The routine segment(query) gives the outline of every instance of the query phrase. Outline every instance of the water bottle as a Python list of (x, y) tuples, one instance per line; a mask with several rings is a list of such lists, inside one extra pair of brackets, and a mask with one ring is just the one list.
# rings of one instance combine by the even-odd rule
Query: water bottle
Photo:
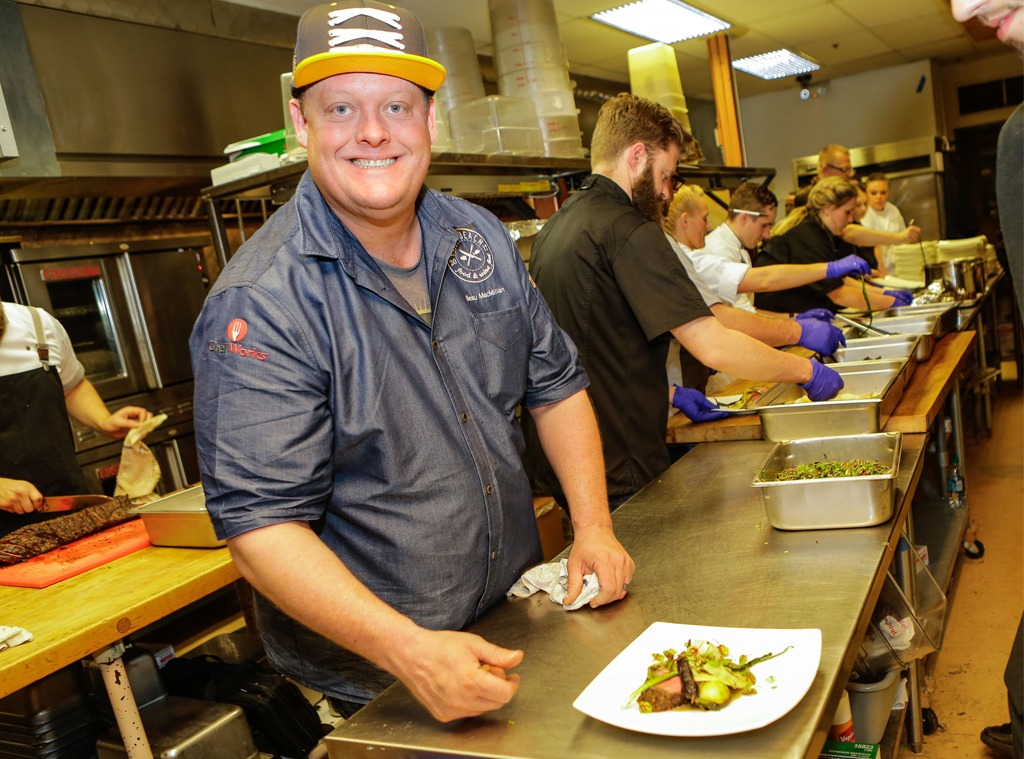
[(961, 470), (958, 457), (953, 457), (951, 463), (947, 484), (948, 494), (948, 499), (950, 507), (956, 509), (963, 508), (966, 504), (966, 497), (964, 483), (964, 479)]

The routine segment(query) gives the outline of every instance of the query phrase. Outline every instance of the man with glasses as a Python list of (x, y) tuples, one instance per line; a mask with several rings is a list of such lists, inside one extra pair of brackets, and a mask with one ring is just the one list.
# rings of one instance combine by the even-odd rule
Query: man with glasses
[[(810, 184), (796, 192), (794, 199), (794, 207), (805, 206), (810, 192), (816, 182), (829, 177), (853, 178), (855, 173), (849, 149), (839, 144), (829, 144), (819, 152), (819, 164), (817, 174)], [(921, 228), (912, 224), (900, 232), (894, 233), (874, 230), (857, 223), (850, 223), (842, 236), (843, 240), (855, 246), (861, 247), (888, 246), (899, 244), (917, 243), (921, 238)]]

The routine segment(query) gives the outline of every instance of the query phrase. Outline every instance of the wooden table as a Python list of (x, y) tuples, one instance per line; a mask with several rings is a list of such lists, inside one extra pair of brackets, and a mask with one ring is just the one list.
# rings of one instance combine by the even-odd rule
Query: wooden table
[[(944, 401), (955, 384), (959, 372), (972, 355), (972, 348), (976, 340), (976, 333), (971, 331), (949, 333), (936, 343), (929, 361), (918, 365), (901, 401), (884, 427), (885, 431), (896, 431), (926, 433), (942, 407)], [(760, 417), (756, 414), (730, 417), (716, 422), (693, 423), (681, 413), (672, 417), (668, 422), (667, 439), (668, 443), (689, 443), (752, 440), (763, 439)], [(726, 388), (733, 392), (742, 392), (742, 389)]]
[(241, 578), (226, 548), (196, 549), (149, 547), (44, 589), (0, 587), (0, 623), (24, 628), (34, 635), (33, 641), (0, 652), (0, 697), (5, 696), (47, 675), (120, 641), (124, 637)]

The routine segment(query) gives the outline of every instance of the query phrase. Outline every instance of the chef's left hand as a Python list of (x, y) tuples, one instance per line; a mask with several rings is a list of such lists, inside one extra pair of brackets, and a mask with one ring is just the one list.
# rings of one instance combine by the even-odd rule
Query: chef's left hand
[(597, 574), (600, 589), (599, 593), (588, 605), (593, 608), (621, 599), (626, 595), (627, 587), (632, 580), (635, 569), (634, 561), (618, 541), (610, 525), (575, 528), (574, 541), (567, 560), (568, 578), (567, 594), (562, 603), (567, 606), (576, 600), (583, 588), (583, 577), (592, 572)]
[(102, 431), (110, 437), (123, 438), (132, 429), (151, 418), (153, 414), (144, 408), (131, 406), (124, 406), (111, 414), (101, 423)]

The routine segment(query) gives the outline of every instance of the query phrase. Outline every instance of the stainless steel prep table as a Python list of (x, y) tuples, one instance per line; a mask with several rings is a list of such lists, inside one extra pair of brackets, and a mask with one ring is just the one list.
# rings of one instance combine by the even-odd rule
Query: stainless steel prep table
[[(626, 600), (606, 607), (567, 612), (543, 595), (501, 604), (468, 629), (499, 645), (525, 650), (520, 689), (510, 705), (486, 716), (446, 725), (435, 722), (401, 684), (394, 685), (327, 737), (331, 759), (377, 755), (396, 757), (470, 756), (558, 759), (565, 757), (677, 756), (680, 750), (713, 757), (817, 757), (880, 591), (921, 472), (926, 435), (905, 435), (893, 518), (878, 527), (843, 530), (784, 532), (770, 528), (758, 493), (748, 484), (774, 444), (763, 440), (700, 445), (613, 514), (616, 533), (637, 562), (637, 571)], [(582, 689), (629, 643), (654, 621), (741, 627), (818, 627), (823, 632), (823, 649), (817, 677), (802, 702), (781, 719), (756, 731), (712, 738), (669, 738), (626, 731), (591, 719), (571, 707)]]

